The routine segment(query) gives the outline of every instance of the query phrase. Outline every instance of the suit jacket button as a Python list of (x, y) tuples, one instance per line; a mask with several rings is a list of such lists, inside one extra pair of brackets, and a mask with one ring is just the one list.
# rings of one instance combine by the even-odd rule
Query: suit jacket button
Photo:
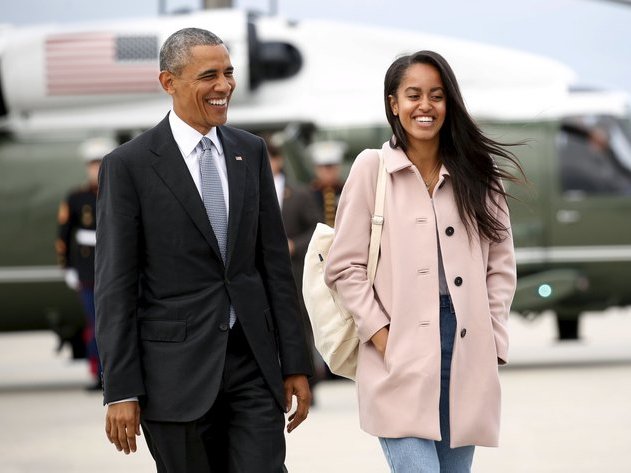
[(227, 323), (221, 323), (219, 326), (219, 330), (224, 332), (228, 330), (229, 328), (229, 324)]
[(460, 333), (461, 338), (464, 338), (467, 332), (466, 328), (463, 328)]
[(459, 276), (454, 279), (454, 284), (457, 286), (461, 286), (463, 282), (463, 279)]
[(445, 232), (447, 236), (452, 236), (454, 233), (454, 228), (450, 226), (446, 228)]

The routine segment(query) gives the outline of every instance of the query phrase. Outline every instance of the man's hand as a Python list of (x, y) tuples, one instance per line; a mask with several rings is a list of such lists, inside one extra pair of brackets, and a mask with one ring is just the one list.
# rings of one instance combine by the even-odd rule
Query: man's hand
[(306, 419), (312, 399), (312, 397), (306, 375), (290, 375), (284, 379), (285, 403), (286, 414), (290, 412), (292, 408), (293, 395), (297, 397), (297, 409), (289, 417), (289, 422), (287, 426), (287, 432), (290, 433)]
[(137, 450), (135, 437), (140, 435), (140, 410), (138, 401), (127, 401), (108, 405), (106, 419), (105, 431), (109, 441), (115, 445), (118, 451), (123, 451), (128, 454)]

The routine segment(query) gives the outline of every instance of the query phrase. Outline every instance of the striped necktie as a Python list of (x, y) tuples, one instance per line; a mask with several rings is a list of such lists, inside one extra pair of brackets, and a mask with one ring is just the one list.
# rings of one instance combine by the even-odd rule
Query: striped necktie
[(222, 259), (226, 264), (227, 233), (228, 227), (226, 206), (219, 171), (214, 160), (213, 151), (213, 143), (208, 137), (202, 137), (201, 141), (203, 152), (200, 158), (200, 170), (202, 194), (203, 202), (218, 243)]
[[(208, 137), (202, 137), (200, 142), (202, 146), (203, 151), (200, 157), (200, 171), (202, 194), (203, 202), (210, 222), (217, 240), (223, 262), (226, 264), (227, 260), (227, 244), (228, 224), (227, 211), (219, 171), (215, 162), (213, 154), (213, 143)], [(230, 304), (230, 328), (234, 325), (236, 318), (235, 310)]]

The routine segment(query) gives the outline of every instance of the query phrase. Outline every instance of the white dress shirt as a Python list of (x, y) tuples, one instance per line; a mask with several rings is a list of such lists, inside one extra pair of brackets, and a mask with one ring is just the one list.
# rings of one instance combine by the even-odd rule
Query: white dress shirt
[[(172, 110), (169, 114), (169, 123), (175, 140), (192, 177), (200, 196), (202, 196), (200, 171), (199, 161), (203, 152), (200, 142), (203, 135), (186, 123)], [(216, 150), (212, 152), (221, 181), (224, 198), (226, 204), (227, 216), (229, 215), (229, 191), (227, 169), (222, 145), (218, 137), (216, 127), (213, 127), (205, 136), (209, 138), (215, 146)]]
[(284, 173), (280, 173), (274, 176), (274, 182), (279, 205), (282, 208), (284, 197), (285, 182), (286, 180)]

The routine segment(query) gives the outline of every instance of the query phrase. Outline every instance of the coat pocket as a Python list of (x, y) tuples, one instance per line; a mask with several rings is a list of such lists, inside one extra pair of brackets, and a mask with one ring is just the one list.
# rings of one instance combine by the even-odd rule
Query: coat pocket
[(187, 325), (185, 320), (145, 320), (140, 322), (139, 331), (140, 340), (150, 341), (167, 342), (181, 342), (186, 339), (187, 329)]

